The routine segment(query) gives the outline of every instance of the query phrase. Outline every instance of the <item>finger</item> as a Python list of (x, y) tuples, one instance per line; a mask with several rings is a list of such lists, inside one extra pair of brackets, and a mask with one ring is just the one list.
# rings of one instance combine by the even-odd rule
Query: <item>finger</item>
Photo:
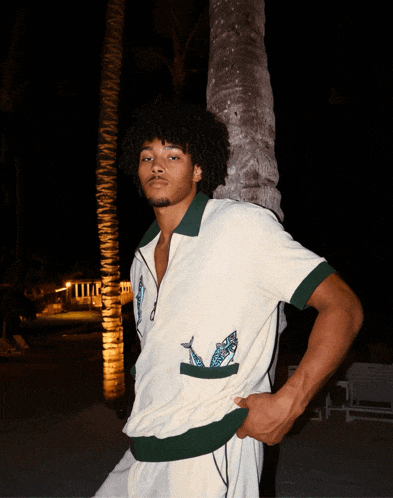
[(270, 438), (269, 442), (267, 442), (265, 443), (269, 446), (273, 446), (282, 442), (283, 436), (275, 436)]
[(238, 397), (237, 396), (234, 400), (235, 404), (243, 408), (247, 408), (247, 404), (246, 399)]
[(272, 438), (268, 441), (263, 441), (269, 446), (273, 446), (281, 442), (281, 439), (273, 438)]
[(237, 430), (237, 434), (236, 432), (238, 438), (243, 439), (247, 436), (247, 432), (242, 426)]

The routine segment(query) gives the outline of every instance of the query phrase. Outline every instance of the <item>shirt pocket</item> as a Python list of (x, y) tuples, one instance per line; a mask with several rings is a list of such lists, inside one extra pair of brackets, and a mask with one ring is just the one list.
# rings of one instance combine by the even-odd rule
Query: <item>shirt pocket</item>
[(227, 365), (223, 367), (203, 367), (187, 364), (189, 363), (180, 363), (180, 371), (182, 382), (182, 404), (192, 406), (197, 410), (203, 406), (204, 413), (212, 412), (211, 416), (213, 416), (218, 404), (219, 406), (225, 400), (229, 399), (233, 395), (234, 377), (236, 377), (239, 367), (238, 363)]
[(239, 364), (235, 363), (221, 367), (202, 367), (193, 365), (186, 363), (180, 363), (180, 374), (200, 379), (221, 379), (229, 377), (237, 374), (239, 368)]

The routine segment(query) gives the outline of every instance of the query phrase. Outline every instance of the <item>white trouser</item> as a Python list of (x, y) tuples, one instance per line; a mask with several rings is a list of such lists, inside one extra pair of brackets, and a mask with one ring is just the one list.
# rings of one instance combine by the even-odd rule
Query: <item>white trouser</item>
[(98, 498), (110, 498), (114, 497), (131, 498), (259, 498), (259, 482), (262, 470), (263, 456), (263, 444), (249, 437), (242, 440), (235, 435), (230, 441), (213, 453), (193, 458), (167, 462), (142, 462), (136, 461), (128, 449), (123, 458), (114, 469), (94, 496)]

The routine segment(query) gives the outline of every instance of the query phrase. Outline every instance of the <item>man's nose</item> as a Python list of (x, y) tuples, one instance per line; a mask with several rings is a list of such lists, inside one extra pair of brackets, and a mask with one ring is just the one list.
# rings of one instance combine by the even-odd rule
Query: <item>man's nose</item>
[(156, 173), (161, 172), (163, 172), (163, 168), (161, 163), (160, 160), (156, 159), (154, 159), (152, 165), (152, 172)]

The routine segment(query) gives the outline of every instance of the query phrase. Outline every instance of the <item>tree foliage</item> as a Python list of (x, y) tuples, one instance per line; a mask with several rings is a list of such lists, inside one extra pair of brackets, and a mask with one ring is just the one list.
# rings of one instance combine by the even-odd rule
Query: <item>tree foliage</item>
[(197, 59), (206, 57), (209, 25), (208, 6), (200, 8), (199, 3), (194, 0), (157, 0), (153, 12), (155, 31), (163, 37), (170, 40), (170, 46), (164, 42), (159, 45), (133, 48), (135, 59), (139, 68), (143, 71), (153, 73), (165, 67), (169, 70), (175, 97), (181, 98), (186, 82), (187, 74), (199, 72), (200, 68), (197, 63)]

